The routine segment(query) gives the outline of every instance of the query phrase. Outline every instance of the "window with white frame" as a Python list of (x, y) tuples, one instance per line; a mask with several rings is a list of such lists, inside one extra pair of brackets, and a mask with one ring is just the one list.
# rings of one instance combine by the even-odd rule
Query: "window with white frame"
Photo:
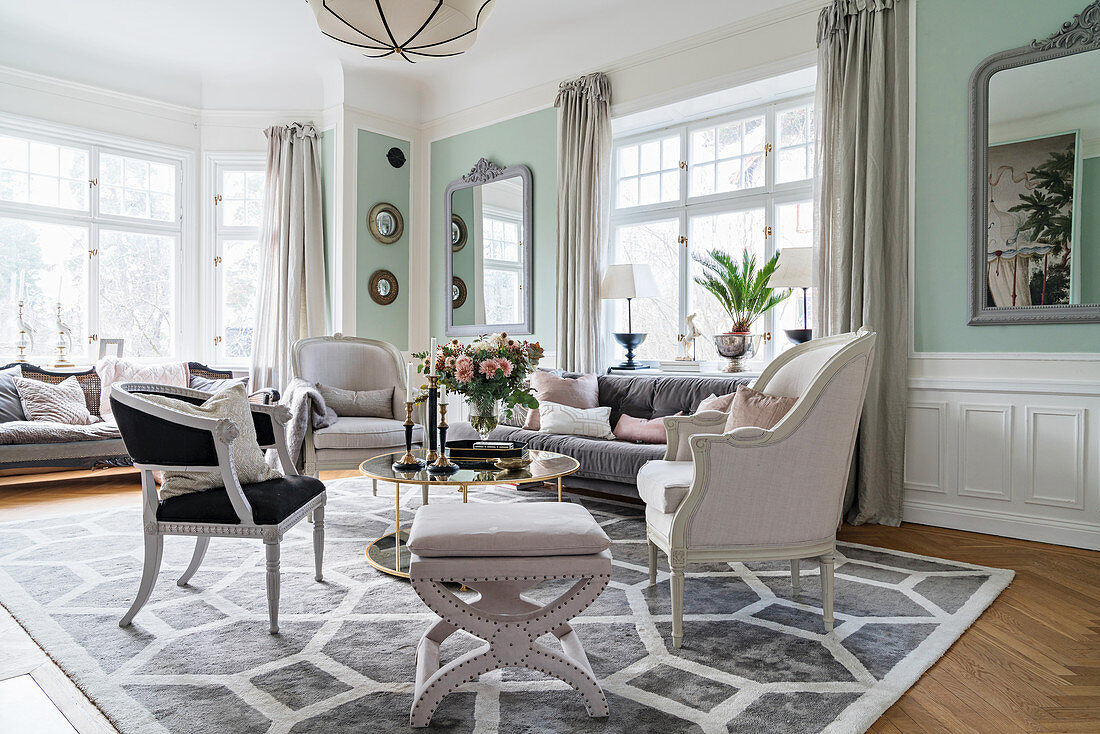
[(251, 354), (258, 290), (259, 256), (259, 234), (262, 212), (265, 178), (262, 156), (235, 156), (213, 161), (214, 249), (213, 260), (215, 303), (215, 358), (220, 365), (246, 364)]
[(484, 277), (485, 323), (497, 324), (523, 320), (524, 302), (522, 297), (523, 249), (520, 234), (522, 227), (520, 219), (511, 212), (491, 208), (487, 206), (483, 208), (482, 227), (483, 250), (482, 267)]
[(124, 338), (127, 357), (156, 358), (175, 355), (179, 343), (178, 293), (183, 224), (183, 159), (150, 147), (129, 149), (99, 143), (86, 136), (40, 135), (23, 127), (0, 126), (0, 351), (7, 355), (15, 354), (20, 329), (15, 318), (22, 302), (22, 320), (34, 330), (33, 347), (26, 351), (28, 359), (45, 362), (56, 356), (58, 308), (63, 322), (72, 329), (74, 344), (69, 356), (75, 361), (93, 361), (98, 351), (95, 342), (99, 337)]
[[(785, 247), (806, 247), (812, 244), (813, 209), (812, 200), (814, 141), (812, 100), (797, 99), (740, 111), (661, 130), (616, 137), (614, 148), (611, 235), (607, 263), (650, 263), (661, 291), (657, 298), (635, 299), (633, 306), (634, 330), (649, 334), (637, 352), (638, 359), (670, 359), (678, 354), (678, 335), (684, 332), (687, 315), (697, 314), (695, 324), (706, 335), (695, 342), (699, 360), (720, 359), (709, 336), (728, 331), (731, 323), (713, 296), (693, 282), (701, 270), (692, 255), (720, 248), (739, 258), (746, 249), (756, 256), (758, 267)], [(773, 332), (801, 325), (800, 292), (757, 321), (755, 332)], [(626, 327), (626, 302), (608, 302), (615, 331)], [(780, 334), (757, 356), (768, 360), (791, 345)]]

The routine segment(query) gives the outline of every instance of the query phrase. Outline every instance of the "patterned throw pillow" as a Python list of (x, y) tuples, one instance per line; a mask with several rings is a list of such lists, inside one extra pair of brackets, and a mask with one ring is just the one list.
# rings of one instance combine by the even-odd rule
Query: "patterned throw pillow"
[(541, 402), (539, 408), (541, 433), (584, 436), (612, 440), (616, 438), (609, 424), (611, 408), (607, 406), (586, 409), (546, 402)]
[[(232, 444), (232, 454), (238, 480), (241, 485), (252, 484), (278, 478), (284, 475), (267, 466), (263, 453), (259, 447), (246, 390), (243, 385), (237, 384), (219, 392), (200, 405), (196, 405), (164, 395), (143, 394), (141, 398), (189, 415), (207, 418), (228, 419), (237, 427), (239, 434)], [(160, 492), (160, 499), (166, 499), (183, 494), (224, 487), (221, 474), (204, 472), (165, 472)]]
[(55, 385), (42, 381), (21, 377), (12, 377), (14, 382), (27, 420), (50, 421), (74, 425), (88, 425), (99, 422), (102, 418), (92, 415), (88, 409), (84, 391), (75, 377), (70, 377)]
[(393, 419), (393, 387), (378, 390), (356, 391), (318, 385), (318, 389), (327, 406), (333, 410), (337, 416), (350, 417), (376, 417)]
[(96, 371), (101, 381), (100, 414), (108, 417), (111, 413), (110, 395), (112, 385), (116, 382), (133, 382), (150, 383), (184, 387), (189, 386), (189, 369), (186, 362), (179, 362), (149, 365), (109, 356), (99, 360), (96, 365)]

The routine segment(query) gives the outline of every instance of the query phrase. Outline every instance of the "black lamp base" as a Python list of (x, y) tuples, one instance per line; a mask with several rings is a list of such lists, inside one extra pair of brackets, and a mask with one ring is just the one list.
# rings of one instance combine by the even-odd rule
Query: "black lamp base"
[(646, 333), (612, 333), (618, 343), (626, 349), (626, 360), (612, 369), (631, 370), (650, 369), (649, 365), (639, 363), (634, 361), (634, 350), (644, 342), (647, 335)]
[(806, 328), (801, 328), (797, 329), (786, 329), (785, 334), (790, 341), (795, 344), (801, 344), (810, 341), (812, 338), (812, 329)]

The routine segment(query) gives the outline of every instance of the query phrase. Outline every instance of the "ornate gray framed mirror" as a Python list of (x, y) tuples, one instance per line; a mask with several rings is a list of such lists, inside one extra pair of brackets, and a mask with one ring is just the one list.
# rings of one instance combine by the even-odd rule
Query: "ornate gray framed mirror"
[(1046, 39), (992, 55), (977, 66), (970, 80), (970, 288), (969, 321), (970, 325), (1100, 322), (1100, 83), (1100, 0), (1096, 0)]
[[(469, 173), (450, 183), (445, 190), (445, 235), (444, 239), (445, 283), (463, 282), (465, 286), (464, 298), (456, 299), (453, 291), (446, 294), (446, 336), (469, 336), (502, 331), (514, 334), (532, 334), (533, 221), (532, 176), (528, 166), (518, 165), (502, 168), (482, 157)], [(461, 232), (456, 230), (456, 222), (462, 222)]]

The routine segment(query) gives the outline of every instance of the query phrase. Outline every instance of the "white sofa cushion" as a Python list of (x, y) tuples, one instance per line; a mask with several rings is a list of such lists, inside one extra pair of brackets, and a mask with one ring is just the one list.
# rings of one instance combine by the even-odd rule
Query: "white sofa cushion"
[(150, 365), (117, 358), (111, 355), (98, 360), (95, 369), (101, 381), (100, 414), (105, 417), (111, 414), (110, 394), (112, 385), (117, 382), (136, 382), (160, 384), (172, 386), (189, 387), (189, 370), (187, 362), (176, 362)]
[(647, 462), (639, 472), (637, 479), (638, 493), (648, 507), (662, 513), (673, 513), (686, 496), (694, 476), (694, 466), (692, 461), (670, 461), (658, 460)]
[(610, 426), (610, 418), (611, 408), (606, 406), (584, 409), (548, 402), (541, 402), (539, 408), (541, 433), (582, 436), (587, 437), (614, 440), (615, 436)]
[[(403, 446), (405, 441), (403, 421), (373, 417), (341, 417), (330, 426), (314, 430), (313, 441), (316, 449), (367, 449)], [(413, 432), (414, 443), (423, 441), (424, 433), (423, 427), (416, 425)]]
[(416, 512), (408, 541), (408, 548), (418, 557), (504, 557), (588, 555), (601, 553), (610, 547), (610, 539), (588, 510), (579, 504), (552, 502), (507, 504), (485, 503), (467, 505), (435, 504), (420, 507)]

